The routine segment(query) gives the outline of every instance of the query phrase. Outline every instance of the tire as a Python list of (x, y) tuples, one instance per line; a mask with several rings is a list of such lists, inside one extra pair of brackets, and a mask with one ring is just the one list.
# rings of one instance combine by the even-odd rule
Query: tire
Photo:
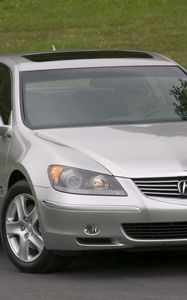
[(67, 266), (70, 261), (70, 257), (63, 257), (54, 255), (53, 252), (46, 249), (44, 243), (40, 229), (38, 213), (33, 195), (27, 182), (23, 180), (13, 185), (10, 189), (4, 201), (1, 216), (1, 231), (2, 243), (12, 262), (22, 271), (28, 273), (43, 273), (61, 270)]

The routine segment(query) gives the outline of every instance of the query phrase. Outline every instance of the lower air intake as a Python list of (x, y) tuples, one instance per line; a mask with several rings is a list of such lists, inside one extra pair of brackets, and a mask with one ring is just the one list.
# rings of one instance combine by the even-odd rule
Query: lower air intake
[(85, 245), (111, 245), (113, 244), (111, 239), (109, 238), (77, 238), (77, 242), (80, 244)]
[(133, 239), (146, 240), (153, 240), (180, 239), (187, 239), (187, 222), (172, 222), (168, 223), (130, 223), (122, 224), (123, 230), (124, 230), (126, 235)]

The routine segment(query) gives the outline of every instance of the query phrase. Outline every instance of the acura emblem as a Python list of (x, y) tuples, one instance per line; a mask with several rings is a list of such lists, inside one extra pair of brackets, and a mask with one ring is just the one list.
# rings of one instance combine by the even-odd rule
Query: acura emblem
[(187, 195), (187, 181), (186, 180), (182, 180), (178, 182), (178, 190), (181, 195)]

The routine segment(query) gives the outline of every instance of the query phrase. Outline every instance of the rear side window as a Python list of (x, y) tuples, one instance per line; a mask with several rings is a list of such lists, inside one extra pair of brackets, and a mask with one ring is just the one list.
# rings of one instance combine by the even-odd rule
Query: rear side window
[(10, 118), (11, 106), (11, 81), (9, 69), (5, 66), (4, 65), (0, 65), (0, 114), (5, 124), (8, 124), (9, 116)]

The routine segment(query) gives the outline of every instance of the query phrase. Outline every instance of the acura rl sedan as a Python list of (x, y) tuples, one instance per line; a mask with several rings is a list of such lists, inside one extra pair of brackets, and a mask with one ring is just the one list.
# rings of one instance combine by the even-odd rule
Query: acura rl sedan
[(54, 51), (0, 57), (0, 195), (1, 217), (1, 236), (4, 247), (12, 262), (23, 272), (47, 272), (67, 265), (73, 255), (91, 251), (108, 250), (136, 250), (187, 247), (187, 73), (185, 69), (172, 60), (155, 53), (130, 51), (74, 51), (70, 52)]

